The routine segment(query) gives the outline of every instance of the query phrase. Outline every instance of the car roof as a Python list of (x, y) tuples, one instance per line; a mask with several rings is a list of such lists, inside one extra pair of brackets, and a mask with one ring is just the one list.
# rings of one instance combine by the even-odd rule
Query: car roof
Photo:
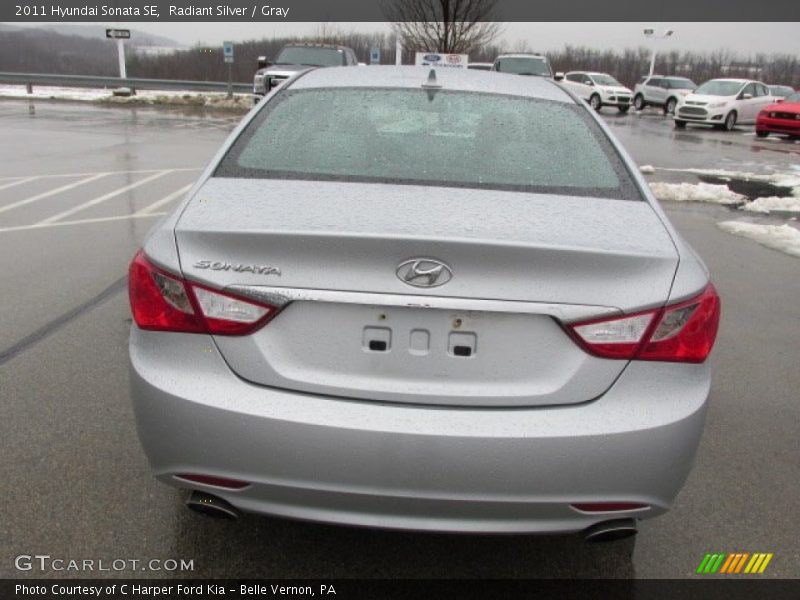
[(335, 49), (339, 50), (350, 49), (349, 47), (333, 44), (320, 43), (310, 42), (292, 42), (284, 45), (283, 48), (290, 47), (322, 48), (329, 49)]
[(502, 94), (544, 99), (574, 104), (575, 100), (560, 86), (545, 77), (524, 77), (514, 74), (493, 72), (491, 81), (492, 85), (487, 89), (487, 73), (465, 68), (433, 68), (429, 66), (405, 66), (375, 65), (365, 69), (338, 68), (334, 69), (314, 69), (308, 71), (290, 84), (292, 89), (332, 88), (337, 87), (380, 88), (399, 88), (422, 89), (422, 85), (427, 82), (430, 72), (435, 71), (437, 85), (446, 90)]
[(736, 78), (715, 78), (709, 81), (725, 81), (737, 83), (743, 83), (741, 84), (752, 82), (758, 82), (755, 80)]

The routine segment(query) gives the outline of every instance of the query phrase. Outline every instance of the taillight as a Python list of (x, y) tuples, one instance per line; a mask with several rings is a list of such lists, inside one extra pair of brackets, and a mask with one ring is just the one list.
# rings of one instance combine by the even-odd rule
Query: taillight
[(278, 313), (279, 308), (266, 304), (260, 304), (190, 282), (152, 265), (141, 250), (135, 256), (130, 266), (128, 284), (131, 307), (134, 319), (140, 328), (148, 330), (194, 333), (209, 333), (217, 335), (243, 335), (258, 329)]
[(712, 350), (717, 333), (721, 309), (720, 300), (713, 285), (709, 284), (702, 293), (691, 299), (661, 308), (620, 317), (597, 319), (568, 325), (568, 329), (579, 344), (589, 353), (606, 358), (699, 363), (704, 361)]

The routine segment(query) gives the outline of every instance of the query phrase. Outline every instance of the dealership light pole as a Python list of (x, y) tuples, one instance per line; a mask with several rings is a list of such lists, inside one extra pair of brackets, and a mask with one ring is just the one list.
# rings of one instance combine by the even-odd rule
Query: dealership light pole
[(657, 51), (656, 50), (656, 40), (659, 40), (668, 38), (674, 34), (674, 30), (670, 29), (665, 30), (661, 35), (657, 35), (654, 28), (645, 28), (643, 32), (645, 36), (653, 41), (651, 61), (648, 76), (652, 78), (654, 71)]

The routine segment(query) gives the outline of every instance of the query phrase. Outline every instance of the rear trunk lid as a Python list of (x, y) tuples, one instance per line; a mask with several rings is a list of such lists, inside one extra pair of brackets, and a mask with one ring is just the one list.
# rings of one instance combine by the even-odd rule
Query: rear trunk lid
[[(176, 235), (182, 268), (188, 279), (266, 299), (277, 296), (294, 300), (266, 327), (246, 337), (216, 337), (216, 342), (232, 369), (244, 379), (263, 385), (339, 397), (424, 404), (474, 406), (527, 406), (580, 403), (603, 394), (627, 363), (588, 356), (567, 335), (557, 321), (657, 306), (666, 301), (678, 260), (676, 249), (661, 221), (646, 202), (407, 185), (212, 178), (197, 193), (178, 221)], [(399, 265), (414, 258), (435, 258), (451, 269), (452, 279), (435, 287), (413, 287), (396, 274)]]

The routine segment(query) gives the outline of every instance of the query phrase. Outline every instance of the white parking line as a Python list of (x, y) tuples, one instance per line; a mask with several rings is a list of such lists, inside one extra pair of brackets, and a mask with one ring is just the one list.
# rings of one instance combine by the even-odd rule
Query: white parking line
[[(78, 177), (84, 177), (101, 174), (113, 175), (118, 174), (135, 174), (154, 173), (163, 171), (165, 169), (145, 169), (141, 170), (119, 171), (92, 172), (76, 173), (46, 174), (38, 174), (34, 177), (41, 178), (55, 178)], [(199, 171), (203, 170), (203, 167), (191, 168), (173, 168), (172, 171), (177, 172)], [(0, 177), (0, 181), (20, 179), (33, 176), (27, 175), (9, 176)]]
[(30, 197), (4, 206), (0, 206), (0, 213), (52, 196), (106, 176), (110, 173), (99, 173), (80, 180)]
[(30, 225), (16, 226), (4, 228), (0, 228), (0, 233), (7, 232), (20, 231), (49, 228), (65, 226), (98, 223), (131, 219), (136, 219), (163, 216), (167, 212), (152, 212), (154, 213), (124, 215), (68, 221), (62, 221), (44, 224), (40, 223)]
[(19, 185), (24, 184), (37, 179), (39, 177), (33, 176), (32, 177), (22, 178), (0, 186), (0, 190), (2, 190), (13, 187)]
[(96, 205), (114, 197), (146, 184), (154, 180), (173, 172), (172, 170), (167, 170), (158, 172), (150, 176), (118, 189), (56, 214), (37, 223), (37, 225), (46, 225), (63, 219), (85, 209)]
[(189, 184), (157, 201), (143, 209), (134, 213), (134, 216), (144, 216), (165, 205), (177, 198), (185, 194), (193, 185)]

